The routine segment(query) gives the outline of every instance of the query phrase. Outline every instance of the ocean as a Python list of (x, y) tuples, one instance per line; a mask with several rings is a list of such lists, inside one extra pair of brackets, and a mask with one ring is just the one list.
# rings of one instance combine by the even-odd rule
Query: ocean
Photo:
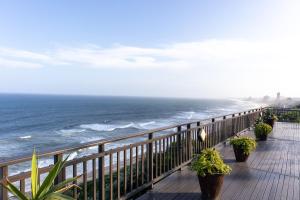
[(255, 108), (261, 106), (257, 103), (235, 99), (187, 99), (165, 98), (122, 97), (88, 96), (69, 96), (47, 95), (24, 95), (0, 94), (0, 158), (9, 158), (31, 154), (34, 147), (39, 151), (47, 151), (57, 149), (88, 142), (122, 135), (184, 122), (206, 118)]

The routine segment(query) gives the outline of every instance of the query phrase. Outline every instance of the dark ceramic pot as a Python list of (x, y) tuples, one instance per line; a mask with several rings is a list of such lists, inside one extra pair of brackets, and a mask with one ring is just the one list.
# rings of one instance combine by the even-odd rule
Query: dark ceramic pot
[(241, 148), (237, 148), (239, 147), (233, 145), (234, 152), (236, 159), (237, 162), (244, 162), (248, 159), (249, 155), (244, 154), (244, 152)]
[(198, 178), (202, 194), (202, 199), (209, 200), (214, 200), (219, 199), (220, 194), (222, 187), (224, 179), (224, 175), (219, 175), (208, 175), (204, 177), (200, 176), (198, 176)]
[(272, 127), (273, 128), (275, 121), (274, 119), (268, 119), (267, 118), (266, 123)]
[(267, 139), (267, 135), (261, 135), (256, 139), (259, 139), (261, 141), (266, 141)]

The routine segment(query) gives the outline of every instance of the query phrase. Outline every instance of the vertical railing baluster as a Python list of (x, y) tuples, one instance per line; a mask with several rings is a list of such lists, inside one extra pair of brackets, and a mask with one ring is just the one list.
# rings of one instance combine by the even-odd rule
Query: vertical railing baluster
[(20, 182), (20, 191), (23, 193), (25, 193), (25, 179), (21, 179)]
[(176, 157), (175, 155), (176, 159), (175, 166), (179, 165), (182, 161), (180, 152), (182, 151), (181, 136), (181, 130), (182, 130), (181, 126), (178, 126), (177, 129), (177, 138)]
[(120, 151), (118, 151), (117, 154), (117, 199), (120, 199), (121, 195), (120, 188), (121, 183), (120, 185)]
[(85, 161), (83, 161), (83, 196), (84, 200), (87, 200), (88, 196), (87, 191), (87, 162)]
[(157, 141), (156, 139), (154, 145), (155, 143), (155, 178), (159, 177), (158, 176), (158, 150), (157, 145)]
[(109, 190), (109, 194), (110, 200), (113, 200), (113, 191), (114, 193), (113, 188), (113, 153), (110, 153), (109, 156), (109, 181), (110, 179), (109, 187), (110, 185)]
[[(105, 158), (103, 154), (102, 156), (98, 158), (98, 198), (101, 200), (105, 200)], [(98, 146), (98, 152), (100, 153), (104, 153), (105, 149), (105, 148), (104, 144), (102, 144)]]
[(123, 152), (124, 153), (123, 156), (124, 160), (123, 161), (123, 186), (124, 196), (127, 192), (127, 152), (125, 148)]
[(196, 143), (199, 143), (197, 144), (197, 148), (195, 152), (197, 154), (199, 154), (200, 153), (202, 149), (201, 148), (202, 144), (201, 146), (200, 135), (200, 130), (201, 132), (200, 125), (200, 121), (198, 121), (197, 124), (197, 132), (195, 138)]
[(227, 128), (226, 123), (227, 119), (226, 121), (226, 116), (223, 116), (222, 126), (221, 137), (221, 141), (225, 141), (226, 138), (227, 140)]
[[(57, 184), (62, 182), (66, 179), (65, 178), (66, 173), (65, 166), (57, 176), (54, 183)], [(54, 156), (54, 163), (55, 165), (58, 161), (63, 159), (63, 154), (57, 154), (55, 155)]]
[(212, 138), (211, 142), (212, 140), (211, 147), (215, 145), (215, 137), (216, 139), (215, 135), (216, 137), (215, 124), (215, 118), (212, 118), (211, 132), (212, 136)]
[(176, 160), (177, 155), (176, 152), (178, 145), (175, 145), (179, 143), (176, 143), (176, 136), (172, 136), (172, 141), (173, 139), (172, 146), (173, 162), (172, 168), (175, 168), (176, 167), (176, 163), (177, 159)]
[(187, 144), (187, 159), (185, 160), (189, 160), (192, 156), (193, 147), (192, 146), (191, 132), (190, 128), (191, 130), (191, 124), (188, 124), (187, 127), (187, 136), (186, 134), (187, 138), (186, 140)]
[(171, 157), (170, 144), (169, 146), (170, 142), (170, 137), (167, 137), (167, 156), (168, 158), (167, 163), (167, 167), (166, 171), (170, 170)]
[(235, 114), (233, 114), (232, 117), (232, 131), (231, 135), (232, 137), (235, 133)]
[(161, 138), (159, 141), (159, 174), (158, 172), (159, 176), (162, 174), (162, 155), (161, 146), (162, 148), (161, 143)]
[[(1, 182), (5, 184), (6, 182), (6, 178), (8, 175), (8, 168), (7, 166), (3, 166), (1, 167), (0, 168), (0, 180), (3, 181)], [(7, 200), (8, 198), (8, 192), (6, 188), (5, 189), (1, 183), (0, 185), (0, 200)]]
[[(151, 182), (151, 184), (150, 188), (153, 188), (153, 141), (149, 142), (147, 149), (148, 159), (148, 166), (149, 166), (148, 170), (149, 178), (148, 182)], [(153, 138), (153, 133), (149, 133), (148, 136), (148, 140), (152, 140)]]
[(163, 141), (163, 173), (167, 172), (166, 171), (166, 151), (165, 142), (166, 138), (164, 138)]
[(139, 149), (137, 145), (136, 148), (136, 164), (135, 162), (136, 166), (136, 188), (138, 188), (139, 184)]
[(97, 180), (96, 171), (96, 161), (94, 158), (92, 161), (92, 173), (93, 189), (93, 199), (96, 200), (97, 198), (97, 188), (96, 184)]
[(130, 165), (129, 163), (130, 171), (130, 179), (129, 177), (130, 181), (130, 185), (128, 186), (130, 186), (129, 190), (130, 188), (130, 193), (133, 189), (133, 148), (131, 144), (130, 146), (130, 161), (129, 159)]
[[(192, 152), (189, 152), (189, 147), (190, 149), (190, 151), (192, 151), (192, 147), (190, 146), (189, 145), (189, 140), (190, 140), (192, 145), (192, 139), (191, 141), (192, 136), (191, 135), (192, 135), (192, 131), (190, 129), (189, 131), (188, 130), (185, 134), (183, 145), (184, 150), (183, 159), (182, 163), (186, 162), (188, 159), (188, 154)], [(190, 137), (189, 139), (189, 135), (188, 137), (189, 133), (188, 132), (190, 132)]]
[(144, 165), (145, 160), (144, 149), (144, 144), (142, 144), (141, 149), (141, 171), (142, 169), (141, 176), (141, 182), (142, 186), (144, 183), (145, 169), (144, 170), (145, 166), (145, 163)]
[[(73, 164), (72, 169), (73, 167), (73, 177), (77, 177), (77, 164)], [(77, 191), (77, 187), (74, 187), (73, 191), (73, 195), (74, 199), (77, 199), (78, 197)], [(73, 182), (73, 184), (77, 185), (77, 180), (76, 178)]]

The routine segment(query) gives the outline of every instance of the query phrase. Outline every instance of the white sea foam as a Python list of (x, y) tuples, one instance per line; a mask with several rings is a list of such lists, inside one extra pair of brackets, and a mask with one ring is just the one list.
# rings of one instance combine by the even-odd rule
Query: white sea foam
[(179, 120), (177, 119), (184, 121), (182, 120), (187, 120), (202, 119), (206, 118), (210, 115), (204, 111), (200, 112), (190, 111), (186, 111), (188, 112), (181, 112), (174, 116), (173, 118), (176, 120)]
[(104, 137), (92, 137), (88, 138), (84, 137), (86, 138), (82, 138), (80, 142), (81, 144), (90, 142), (98, 140), (104, 139)]
[(113, 125), (105, 124), (83, 124), (79, 126), (81, 127), (79, 128), (90, 129), (88, 130), (99, 131), (112, 131), (116, 129), (117, 128)]
[(131, 122), (127, 124), (84, 124), (80, 125), (80, 128), (85, 129), (87, 129), (95, 131), (103, 131), (110, 132), (115, 130), (118, 129), (134, 128), (139, 129), (146, 129), (153, 128), (153, 125), (157, 122), (153, 121), (151, 121), (147, 122), (137, 123)]
[(149, 122), (139, 123), (139, 126), (145, 129), (151, 128), (155, 127), (156, 122), (155, 121), (151, 121)]
[(84, 132), (87, 130), (83, 129), (61, 129), (63, 130), (59, 130), (58, 133), (59, 134), (63, 136), (71, 136), (75, 134)]

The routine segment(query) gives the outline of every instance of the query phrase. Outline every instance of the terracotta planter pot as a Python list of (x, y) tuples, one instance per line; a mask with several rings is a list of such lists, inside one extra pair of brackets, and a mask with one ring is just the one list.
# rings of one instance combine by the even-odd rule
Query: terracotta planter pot
[(224, 175), (208, 175), (204, 177), (200, 176), (198, 176), (198, 178), (202, 194), (202, 199), (211, 200), (219, 199), (219, 197), (222, 187), (224, 179)]
[(237, 162), (244, 162), (248, 159), (249, 155), (244, 154), (244, 151), (241, 149), (233, 145), (234, 152), (236, 159)]

